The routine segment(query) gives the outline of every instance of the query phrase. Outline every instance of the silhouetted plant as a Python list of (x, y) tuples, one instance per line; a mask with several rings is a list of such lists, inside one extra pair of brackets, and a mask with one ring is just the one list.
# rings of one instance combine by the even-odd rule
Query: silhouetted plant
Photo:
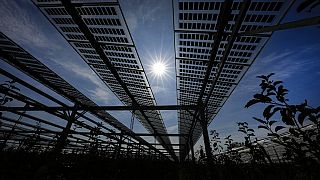
[[(3, 133), (3, 141), (0, 145), (0, 151), (7, 147), (7, 142), (11, 136), (15, 129), (17, 125), (16, 122), (8, 133)], [(9, 81), (5, 81), (5, 83), (1, 84), (0, 85), (1, 86), (8, 89), (15, 91), (20, 91), (20, 89), (15, 86), (15, 81), (13, 80)], [(13, 98), (7, 96), (7, 94), (3, 94), (0, 98), (0, 106), (4, 106), (8, 103), (14, 100), (13, 99)], [(21, 115), (18, 119), (18, 121), (20, 121), (22, 117)], [(2, 122), (0, 119), (0, 127), (2, 126)], [(0, 112), (0, 117), (2, 116), (2, 112)]]
[(199, 150), (200, 148), (199, 153), (199, 161), (203, 161), (205, 157), (205, 152), (204, 154), (203, 146), (200, 145), (200, 146)]
[(101, 129), (103, 125), (102, 122), (100, 123), (98, 123), (98, 125), (92, 129), (90, 131), (90, 139), (91, 141), (89, 147), (89, 153), (94, 154), (98, 154), (98, 148), (101, 146), (99, 142), (99, 136), (101, 133)]
[[(283, 85), (282, 81), (274, 81), (269, 79), (274, 73), (267, 75), (258, 76), (261, 81), (260, 86), (261, 92), (254, 95), (253, 98), (244, 106), (247, 108), (255, 104), (265, 104), (266, 106), (263, 112), (263, 119), (255, 117), (252, 117), (261, 124), (257, 127), (269, 131), (268, 136), (272, 138), (272, 141), (285, 147), (286, 151), (286, 157), (297, 162), (304, 162), (306, 159), (315, 158), (319, 164), (320, 158), (320, 123), (319, 119), (320, 115), (320, 107), (314, 108), (309, 106), (306, 100), (302, 103), (296, 105), (287, 103), (289, 101), (286, 97), (288, 90)], [(280, 121), (271, 119), (275, 114), (279, 114), (283, 125), (276, 125)], [(288, 130), (289, 134), (287, 135), (282, 135), (278, 132), (283, 129)], [(308, 123), (308, 127), (304, 125)]]
[(224, 151), (224, 147), (223, 149), (221, 138), (220, 139), (219, 134), (216, 130), (212, 130), (210, 131), (211, 139), (212, 151), (214, 164), (236, 164), (242, 162), (241, 157), (237, 150), (233, 149), (234, 145), (233, 142), (233, 138), (232, 140), (231, 135), (227, 136), (224, 140), (224, 146), (226, 147)]
[[(252, 158), (251, 161), (253, 163), (272, 163), (271, 159), (269, 155), (263, 146), (264, 145), (259, 144), (257, 138), (255, 138), (254, 130), (253, 129), (248, 127), (248, 123), (246, 122), (238, 122), (238, 131), (244, 133), (245, 135), (245, 146), (251, 151), (249, 151)], [(253, 139), (254, 138), (256, 139)]]
[[(5, 81), (5, 83), (1, 84), (0, 85), (1, 86), (7, 88), (11, 90), (15, 90), (20, 91), (20, 89), (15, 86), (15, 81), (11, 80), (12, 81)], [(3, 94), (0, 98), (0, 105), (2, 106), (9, 102), (13, 101), (13, 98), (9, 97), (5, 94)]]
[(224, 158), (225, 165), (226, 164), (237, 164), (242, 162), (241, 157), (241, 156), (238, 151), (234, 149), (233, 138), (232, 140), (231, 135), (230, 135), (226, 137), (225, 140), (226, 152)]
[(221, 153), (223, 150), (223, 148), (221, 144), (221, 138), (220, 140), (219, 133), (215, 130), (211, 130), (210, 133), (211, 138), (210, 143), (212, 147), (211, 150), (212, 148), (213, 159), (213, 163), (216, 164), (223, 163), (220, 161), (222, 161), (221, 157)]
[(212, 150), (212, 154), (218, 154), (216, 153), (220, 154), (223, 150), (223, 147), (221, 145), (221, 140), (219, 136), (219, 134), (216, 130), (211, 130), (210, 132), (211, 138), (210, 142), (211, 140)]

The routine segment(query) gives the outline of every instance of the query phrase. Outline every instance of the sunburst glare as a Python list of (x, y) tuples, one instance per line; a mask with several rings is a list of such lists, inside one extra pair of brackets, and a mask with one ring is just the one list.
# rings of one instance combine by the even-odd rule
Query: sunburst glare
[(152, 66), (152, 74), (153, 72), (155, 76), (159, 76), (159, 77), (164, 75), (166, 73), (167, 69), (166, 65), (162, 62), (160, 60), (159, 62), (155, 62)]
[(159, 86), (164, 86), (167, 78), (174, 79), (170, 76), (170, 72), (175, 68), (170, 66), (169, 61), (173, 58), (169, 56), (165, 54), (164, 54), (160, 51), (161, 52), (150, 54), (152, 53), (148, 53), (148, 57), (150, 60), (150, 61), (147, 66), (147, 73), (148, 77), (152, 77), (151, 78), (154, 83), (156, 80), (156, 85)]

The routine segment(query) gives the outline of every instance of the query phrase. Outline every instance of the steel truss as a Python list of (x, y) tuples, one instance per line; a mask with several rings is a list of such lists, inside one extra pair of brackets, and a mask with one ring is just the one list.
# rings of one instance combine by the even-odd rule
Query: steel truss
[[(270, 1), (239, 1), (235, 0), (196, 2), (188, 0), (178, 0), (173, 2), (174, 10), (177, 74), (178, 105), (157, 106), (120, 8), (119, 4), (116, 0), (106, 2), (101, 0), (93, 2), (67, 1), (56, 0), (48, 2), (36, 1), (34, 2), (72, 46), (126, 106), (98, 106), (92, 101), (2, 33), (0, 33), (0, 58), (65, 98), (75, 105), (69, 106), (57, 99), (6, 71), (0, 68), (0, 73), (10, 79), (57, 104), (57, 106), (48, 106), (19, 92), (3, 86), (0, 87), (0, 93), (5, 95), (25, 104), (25, 106), (10, 107), (0, 106), (0, 111), (17, 115), (18, 120), (3, 114), (0, 118), (2, 123), (0, 129), (0, 142), (21, 145), (22, 139), (37, 140), (33, 147), (51, 148), (56, 154), (62, 151), (70, 151), (87, 152), (89, 145), (97, 141), (105, 152), (114, 152), (113, 156), (117, 157), (122, 153), (132, 151), (134, 155), (154, 153), (159, 158), (171, 158), (177, 161), (176, 152), (180, 152), (180, 159), (184, 160), (190, 150), (194, 160), (194, 152), (193, 147), (203, 133), (206, 153), (210, 161), (211, 152), (207, 127), (219, 111), (274, 32), (293, 28), (316, 25), (320, 23), (320, 16), (281, 24), (281, 21), (295, 1), (274, 0)], [(105, 111), (129, 111), (134, 112), (142, 123), (150, 133), (135, 133)], [(164, 126), (159, 110), (177, 110), (179, 121), (179, 134), (168, 134)], [(66, 122), (65, 126), (53, 123), (48, 119), (44, 119), (27, 113), (31, 111), (38, 111), (45, 112)], [(89, 117), (87, 112), (120, 131), (113, 130)], [(154, 137), (161, 143), (149, 143), (142, 138), (144, 136)], [(113, 23), (114, 29), (105, 24), (101, 27), (97, 24), (102, 19), (108, 19), (105, 23)], [(171, 144), (169, 137), (179, 137), (179, 144)], [(76, 125), (86, 130), (84, 131), (71, 129)], [(37, 126), (35, 122), (45, 125), (45, 127)], [(155, 148), (159, 145), (165, 148)], [(173, 149), (174, 145), (180, 149)], [(98, 126), (100, 131), (95, 131)], [(22, 118), (29, 121), (21, 121)]]
[[(118, 97), (125, 105), (144, 106), (154, 106), (156, 103), (134, 44), (122, 13), (120, 5), (117, 1), (105, 1), (97, 0), (86, 2), (66, 0), (49, 2), (34, 0), (35, 4), (65, 38), (84, 60), (101, 79)], [(134, 112), (144, 127), (151, 133), (167, 133), (160, 112), (153, 110), (139, 110)], [(170, 152), (173, 159), (177, 160), (176, 154), (172, 150), (169, 144), (171, 143), (169, 137), (157, 137), (158, 142), (162, 143), (165, 148)]]
[[(0, 33), (0, 55), (1, 59), (7, 62), (20, 70), (39, 82), (43, 84), (52, 90), (56, 92), (77, 105), (77, 107), (86, 106), (97, 106), (94, 102), (89, 99), (52, 71), (39, 61), (7, 37), (2, 33)], [(98, 110), (94, 110), (90, 112), (98, 118), (116, 128), (121, 132), (129, 135), (134, 134), (131, 130), (117, 120), (105, 111)], [(39, 94), (60, 105), (63, 107), (67, 105), (63, 103), (43, 92), (34, 87), (2, 69), (0, 73), (15, 81)], [(154, 147), (149, 145), (145, 140), (138, 136), (132, 137), (143, 145), (145, 145), (154, 150), (157, 151)], [(97, 125), (99, 124), (93, 120), (92, 120), (78, 112), (77, 117), (81, 117)], [(37, 107), (35, 102), (31, 99), (29, 103), (33, 103), (34, 107)], [(55, 115), (59, 115), (61, 117), (65, 117), (59, 113), (55, 112)], [(103, 126), (104, 129), (112, 132), (112, 130)], [(20, 96), (12, 92), (15, 97), (19, 98)], [(8, 92), (4, 87), (1, 87), (1, 90)], [(45, 107), (43, 104), (41, 107)]]

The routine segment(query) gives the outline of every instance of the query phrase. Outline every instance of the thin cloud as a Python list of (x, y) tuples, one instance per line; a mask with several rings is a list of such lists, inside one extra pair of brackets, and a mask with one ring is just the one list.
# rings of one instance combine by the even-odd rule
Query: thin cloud
[(166, 92), (166, 88), (159, 86), (152, 86), (152, 90), (154, 94), (158, 94), (161, 93)]
[(95, 73), (88, 67), (84, 67), (70, 61), (59, 61), (54, 59), (53, 61), (61, 66), (66, 69), (73, 72), (76, 76), (81, 77), (88, 80), (98, 86), (102, 86), (101, 81)]
[(109, 95), (106, 89), (104, 88), (96, 88), (93, 90), (87, 90), (91, 93), (91, 97), (95, 100), (98, 101), (105, 101), (109, 100)]
[(256, 76), (264, 74), (275, 73), (274, 78), (281, 80), (285, 80), (291, 77), (295, 74), (304, 72), (308, 72), (317, 62), (314, 58), (307, 58), (309, 57), (313, 57), (307, 54), (320, 48), (316, 46), (308, 46), (310, 47), (305, 47), (297, 49), (291, 50), (287, 50), (283, 52), (275, 52), (268, 55), (264, 57), (257, 59), (255, 63), (251, 67), (246, 76), (244, 80), (237, 89), (237, 93), (242, 93), (255, 92), (257, 88), (257, 84), (258, 82)]
[(143, 26), (146, 22), (151, 21), (155, 21), (158, 17), (157, 18), (157, 13), (161, 8), (161, 1), (146, 1), (142, 3), (138, 1), (127, 1), (123, 0), (123, 5), (127, 5), (131, 7), (127, 9), (129, 10), (123, 13), (125, 13), (126, 21), (131, 31), (134, 32), (137, 28), (139, 26)]
[(33, 5), (29, 1), (25, 1), (17, 3), (16, 1), (10, 0), (5, 0), (0, 2), (0, 30), (15, 40), (23, 44), (26, 44), (45, 49), (60, 49), (60, 46), (59, 46), (48, 39), (47, 35), (42, 31), (36, 21), (30, 15), (30, 11), (24, 8), (22, 8), (22, 4)]
[(173, 133), (177, 133), (178, 129), (178, 125), (173, 125), (175, 126), (171, 126), (167, 128), (167, 130), (169, 134)]
[(90, 97), (97, 101), (101, 102), (105, 101), (110, 100), (110, 95), (108, 94), (108, 90), (105, 84), (102, 83), (102, 82), (96, 74), (88, 67), (81, 66), (72, 62), (68, 61), (69, 62), (64, 61), (60, 61), (54, 60), (53, 61), (61, 66), (65, 69), (70, 71), (79, 78), (85, 79), (87, 81), (85, 82), (90, 82), (94, 84), (95, 85), (94, 89), (88, 89), (86, 90), (90, 93)]

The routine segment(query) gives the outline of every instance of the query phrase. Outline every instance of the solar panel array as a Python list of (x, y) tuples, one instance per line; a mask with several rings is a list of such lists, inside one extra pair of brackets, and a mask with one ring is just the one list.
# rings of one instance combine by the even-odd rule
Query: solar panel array
[[(90, 1), (82, 0), (72, 0), (71, 3), (76, 9), (77, 15), (80, 15), (83, 22), (103, 50), (104, 53), (117, 71), (122, 80), (126, 85), (136, 101), (141, 105), (154, 106), (156, 103), (148, 81), (134, 44), (124, 18), (119, 4), (117, 0), (94, 0)], [(132, 105), (132, 100), (125, 91), (105, 63), (106, 59), (102, 59), (77, 24), (59, 0), (34, 0), (35, 3), (43, 13), (58, 30), (70, 44), (87, 63), (117, 96), (125, 105)], [(145, 110), (144, 112), (150, 121), (150, 125), (140, 111), (135, 112), (139, 120), (148, 131), (152, 133), (156, 133), (167, 134), (160, 112), (153, 110)], [(162, 137), (165, 144), (171, 144), (169, 137)], [(156, 139), (161, 142), (160, 136)]]
[[(0, 58), (12, 65), (36, 80), (41, 83), (45, 85), (54, 91), (75, 103), (79, 105), (92, 106), (99, 106), (96, 104), (67, 82), (54, 72), (14, 42), (2, 33), (0, 31)], [(94, 111), (94, 115), (105, 121), (122, 132), (129, 134), (133, 133), (132, 131), (108, 113), (105, 111), (99, 111)], [(147, 143), (143, 138), (137, 137), (140, 142)], [(10, 56), (13, 60), (6, 57)]]
[[(204, 78), (206, 73), (214, 39), (214, 35), (217, 31), (217, 23), (224, 0), (205, 0), (201, 1), (187, 0), (175, 0), (173, 4), (174, 12), (175, 48), (177, 75), (177, 84), (178, 104), (183, 105), (197, 104)], [(260, 35), (240, 36), (236, 37), (235, 41), (223, 67), (222, 71), (214, 86), (214, 88), (207, 105), (207, 114), (206, 118), (211, 122), (237, 85), (270, 37), (272, 33), (266, 33)], [(239, 30), (239, 33), (258, 29), (263, 27), (277, 24), (288, 7), (289, 1), (281, 0), (272, 0), (268, 1), (262, 0), (254, 0), (250, 4)], [(224, 30), (221, 42), (217, 42), (219, 46), (214, 62), (218, 64), (220, 63), (234, 27), (244, 1), (236, 0), (232, 2), (231, 11), (231, 16)], [(187, 111), (182, 110), (178, 112), (179, 124), (179, 133), (186, 134), (190, 132), (193, 116)], [(202, 99), (204, 103), (208, 95), (213, 81), (217, 74), (218, 66), (214, 66), (211, 73)], [(195, 144), (200, 137), (202, 132), (200, 123), (196, 124), (192, 137)], [(185, 144), (186, 142), (185, 138), (180, 138), (180, 143)]]

